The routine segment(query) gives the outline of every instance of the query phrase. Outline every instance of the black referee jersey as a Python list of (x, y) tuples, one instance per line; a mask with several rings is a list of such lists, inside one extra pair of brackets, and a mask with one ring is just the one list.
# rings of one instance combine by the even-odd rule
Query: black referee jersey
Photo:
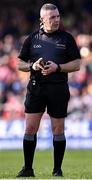
[[(74, 39), (71, 34), (65, 31), (58, 30), (54, 32), (50, 33), (46, 33), (43, 29), (41, 29), (29, 35), (24, 42), (24, 43), (21, 49), (18, 57), (24, 61), (26, 62), (31, 61), (29, 62), (34, 62), (38, 59), (42, 57), (43, 58), (45, 62), (50, 61), (52, 61), (56, 63), (57, 64), (64, 64), (81, 58), (80, 55), (79, 50)], [(68, 73), (62, 72), (55, 72), (45, 76), (42, 75), (41, 72), (36, 72), (36, 77), (38, 73), (40, 83), (41, 82), (67, 82), (68, 78)]]

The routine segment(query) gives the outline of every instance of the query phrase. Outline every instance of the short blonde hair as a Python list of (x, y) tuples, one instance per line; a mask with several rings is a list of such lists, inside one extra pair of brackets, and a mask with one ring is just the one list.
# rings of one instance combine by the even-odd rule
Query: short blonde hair
[(55, 5), (50, 3), (48, 3), (44, 4), (41, 8), (40, 13), (40, 17), (43, 17), (45, 13), (45, 11), (49, 10), (53, 10), (58, 9), (56, 5), (55, 7)]

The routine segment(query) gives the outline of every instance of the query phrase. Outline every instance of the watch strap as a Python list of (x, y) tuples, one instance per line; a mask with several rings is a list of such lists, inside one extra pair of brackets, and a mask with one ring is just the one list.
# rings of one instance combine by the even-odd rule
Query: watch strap
[(59, 63), (57, 66), (56, 72), (61, 72), (61, 67)]

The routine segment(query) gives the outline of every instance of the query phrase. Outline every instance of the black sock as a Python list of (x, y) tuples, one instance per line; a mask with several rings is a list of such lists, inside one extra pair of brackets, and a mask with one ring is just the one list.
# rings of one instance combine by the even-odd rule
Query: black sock
[(37, 140), (36, 135), (25, 134), (24, 136), (23, 145), (24, 156), (25, 168), (30, 169), (32, 168), (33, 161), (35, 149), (36, 147), (36, 142)]
[(54, 135), (53, 139), (54, 153), (54, 171), (60, 170), (61, 168), (62, 163), (64, 155), (66, 144), (66, 142), (65, 135), (63, 134), (59, 135)]

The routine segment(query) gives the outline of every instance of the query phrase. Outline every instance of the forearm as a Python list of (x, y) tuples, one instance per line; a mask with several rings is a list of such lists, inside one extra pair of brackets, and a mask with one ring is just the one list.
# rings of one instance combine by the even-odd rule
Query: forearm
[[(31, 62), (27, 62), (27, 63), (23, 61), (20, 59), (19, 60), (17, 64), (17, 69), (21, 71), (28, 72), (33, 69), (33, 71), (38, 71), (44, 68), (43, 65), (43, 58), (39, 58), (38, 60), (33, 63), (34, 62), (29, 63)], [(31, 68), (30, 69), (30, 67), (31, 67)]]
[(61, 70), (63, 72), (67, 72), (65, 73), (72, 72), (80, 70), (80, 59), (78, 59), (73, 61), (72, 61), (65, 64), (60, 64)]
[(48, 61), (49, 64), (44, 66), (44, 69), (40, 72), (44, 75), (46, 75), (56, 72), (63, 72), (67, 73), (76, 71), (80, 70), (80, 59), (76, 59), (76, 60), (69, 62), (65, 64), (59, 64), (59, 65), (55, 63), (52, 61)]
[(27, 62), (27, 63), (19, 59), (18, 63), (17, 64), (17, 69), (24, 72), (29, 72), (30, 71), (30, 67), (32, 63)]

